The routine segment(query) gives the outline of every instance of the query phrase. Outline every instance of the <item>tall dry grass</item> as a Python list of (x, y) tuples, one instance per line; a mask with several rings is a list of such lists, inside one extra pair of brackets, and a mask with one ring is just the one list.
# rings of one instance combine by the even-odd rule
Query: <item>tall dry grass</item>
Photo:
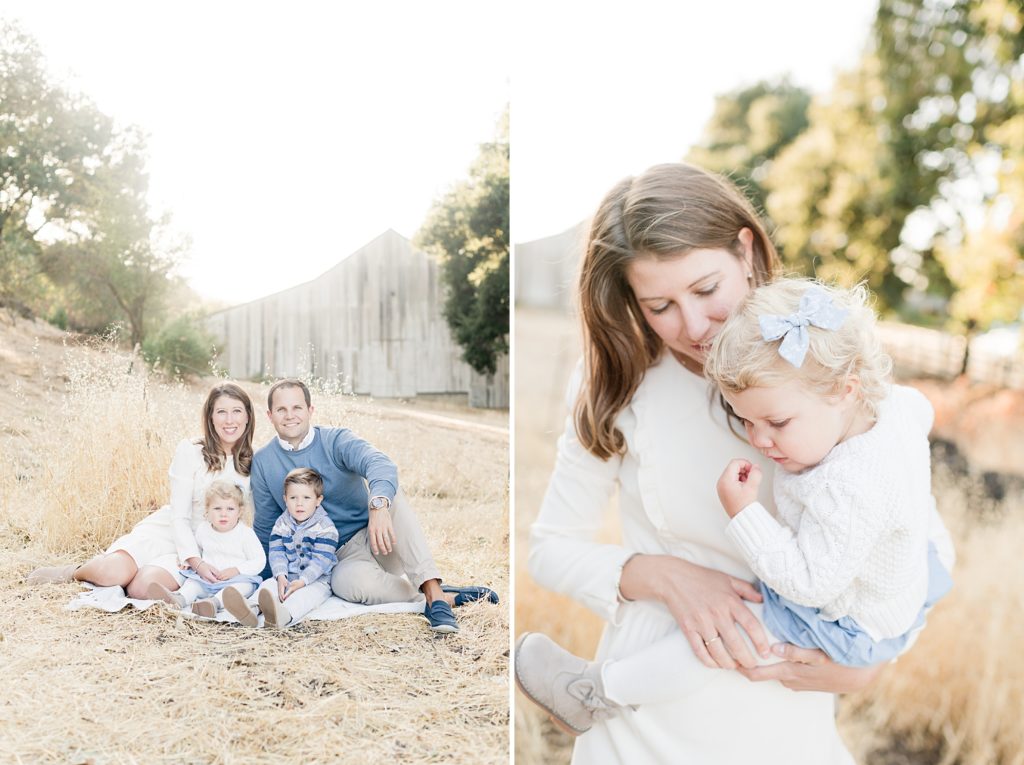
[[(935, 608), (916, 646), (885, 671), (875, 686), (844, 700), (839, 722), (864, 762), (874, 762), (875, 752), (892, 750), (898, 740), (901, 749), (933, 754), (940, 765), (1019, 765), (1024, 762), (1024, 662), (1019, 651), (1024, 642), (1024, 568), (1020, 562), (1020, 546), (1024, 538), (1024, 496), (1010, 496), (1001, 503), (1001, 509), (979, 518), (979, 506), (987, 503), (975, 493), (967, 479), (937, 465), (934, 486), (941, 513), (956, 541), (958, 559), (954, 572), (954, 590)], [(866, 719), (879, 733), (873, 736), (862, 730)]]
[[(508, 438), (495, 428), (475, 428), (476, 414), (455, 408), (448, 413), (470, 423), (419, 420), (415, 403), (403, 410), (328, 391), (315, 390), (315, 423), (349, 427), (392, 457), (445, 579), (452, 583), (480, 583), (504, 596), (501, 605), (475, 604), (459, 609), (460, 634), (446, 638), (435, 636), (418, 615), (371, 615), (334, 622), (305, 622), (290, 630), (248, 630), (235, 625), (194, 622), (162, 607), (113, 613), (63, 608), (80, 588), (72, 584), (27, 587), (23, 576), (40, 563), (84, 560), (169, 499), (167, 470), (179, 439), (198, 435), (206, 387), (170, 385), (146, 375), (129, 357), (108, 349), (68, 349), (59, 394), (49, 395), (24, 422), (2, 424), (0, 439), (4, 468), (0, 481), (0, 575), (7, 586), (5, 608), (0, 610), (0, 670), (9, 682), (0, 706), (0, 763), (107, 763), (454, 762), (505, 763), (508, 757)], [(256, 444), (263, 445), (273, 434), (265, 415), (267, 386), (245, 384), (257, 411)]]
[(201, 424), (194, 391), (153, 380), (140, 369), (140, 361), (109, 346), (99, 353), (84, 349), (69, 349), (65, 372), (69, 393), (40, 414), (33, 436), (37, 447), (13, 455), (19, 479), (10, 491), (19, 506), (38, 508), (35, 513), (8, 513), (13, 526), (20, 527), (47, 550), (62, 556), (80, 557), (100, 551), (143, 517), (168, 501), (167, 472), (176, 445), (182, 438), (199, 435)]
[[(1024, 496), (1018, 491), (996, 502), (979, 490), (977, 478), (935, 464), (934, 487), (940, 511), (953, 536), (958, 554), (953, 591), (937, 605), (916, 645), (864, 692), (841, 699), (839, 724), (842, 735), (859, 762), (874, 765), (1022, 765), (1024, 761), (1024, 663), (1019, 650), (1024, 641), (1024, 570), (1019, 549), (1024, 542)], [(546, 312), (517, 310), (516, 449), (516, 608), (514, 632), (544, 630), (576, 654), (593, 656), (603, 623), (579, 605), (539, 588), (525, 571), (529, 527), (535, 517), (554, 460), (555, 443), (565, 418), (564, 390), (579, 350), (573, 324), (562, 316)], [(572, 740), (549, 723), (538, 708), (516, 693), (516, 763), (535, 765), (569, 762)], [(1002, 444), (1002, 451), (1017, 465), (1024, 459), (1024, 440), (1015, 435)], [(610, 523), (603, 534), (614, 539), (614, 526)], [(972, 434), (986, 432), (982, 422)]]

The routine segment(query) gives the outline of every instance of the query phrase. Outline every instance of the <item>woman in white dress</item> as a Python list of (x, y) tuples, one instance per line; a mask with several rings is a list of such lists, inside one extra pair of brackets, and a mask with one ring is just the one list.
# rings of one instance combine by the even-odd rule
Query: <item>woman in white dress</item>
[[(628, 656), (679, 630), (700, 662), (676, 697), (613, 715), (602, 714), (601, 703), (589, 708), (593, 715), (575, 726), (574, 763), (758, 763), (844, 765), (853, 761), (835, 730), (835, 694), (858, 689), (872, 681), (878, 668), (848, 668), (832, 663), (822, 652), (790, 646), (776, 648), (775, 664), (757, 666), (771, 651), (758, 617), (760, 597), (751, 583), (755, 577), (723, 533), (728, 520), (715, 493), (716, 478), (729, 460), (741, 456), (758, 464), (770, 476), (769, 461), (735, 435), (701, 371), (705, 353), (726, 318), (751, 287), (769, 280), (779, 269), (778, 256), (754, 210), (730, 182), (697, 168), (677, 164), (655, 166), (640, 176), (622, 181), (607, 195), (594, 217), (580, 275), (579, 294), (585, 357), (570, 387), (571, 413), (558, 446), (556, 466), (531, 535), (529, 569), (539, 584), (582, 602), (607, 622), (594, 663)], [(566, 693), (564, 672), (541, 655), (521, 650), (517, 644), (516, 675), (526, 694), (544, 706), (547, 691)], [(595, 542), (605, 505), (617, 486), (623, 541), (620, 545)], [(586, 681), (568, 689), (568, 694), (598, 698)], [(771, 486), (763, 482), (760, 499), (771, 506)], [(610, 679), (637, 686), (643, 677)], [(591, 686), (611, 681), (597, 676)]]
[(220, 571), (201, 559), (194, 532), (204, 517), (206, 488), (215, 480), (227, 480), (241, 487), (245, 496), (249, 497), (249, 475), (253, 452), (252, 441), (254, 427), (253, 408), (249, 395), (237, 385), (229, 382), (216, 385), (209, 393), (203, 407), (203, 435), (200, 439), (184, 440), (178, 445), (169, 470), (171, 487), (170, 503), (144, 518), (127, 534), (119, 538), (103, 553), (83, 564), (36, 569), (28, 578), (29, 583), (69, 581), (87, 581), (99, 586), (123, 586), (130, 598), (146, 599), (150, 584), (157, 583), (172, 591), (176, 591), (184, 580), (179, 564), (188, 566), (212, 584), (220, 578)]

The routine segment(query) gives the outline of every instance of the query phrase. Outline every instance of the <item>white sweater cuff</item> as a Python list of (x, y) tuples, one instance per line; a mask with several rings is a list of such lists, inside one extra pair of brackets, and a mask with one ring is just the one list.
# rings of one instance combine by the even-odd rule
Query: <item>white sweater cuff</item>
[(757, 560), (766, 548), (775, 544), (781, 526), (763, 505), (755, 501), (743, 509), (729, 523), (726, 528), (726, 534), (738, 547), (746, 560), (750, 563)]

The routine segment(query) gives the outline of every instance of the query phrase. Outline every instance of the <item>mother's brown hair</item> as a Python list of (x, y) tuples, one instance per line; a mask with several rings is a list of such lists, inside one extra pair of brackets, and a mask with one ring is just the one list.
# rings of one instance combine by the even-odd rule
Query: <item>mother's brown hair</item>
[(585, 381), (573, 412), (579, 440), (590, 452), (604, 460), (625, 450), (623, 434), (614, 426), (617, 415), (630, 402), (647, 369), (659, 358), (664, 344), (646, 322), (627, 280), (626, 269), (635, 258), (647, 257), (666, 260), (682, 256), (696, 249), (725, 249), (742, 258), (743, 250), (738, 234), (745, 227), (753, 234), (752, 278), (757, 285), (771, 279), (780, 269), (779, 257), (753, 207), (737, 187), (722, 177), (687, 164), (666, 164), (653, 166), (641, 175), (621, 181), (607, 194), (593, 218), (579, 277), (579, 307), (583, 325)]
[(215, 386), (210, 390), (203, 408), (203, 437), (200, 441), (205, 464), (210, 471), (221, 471), (224, 467), (225, 456), (213, 425), (212, 417), (216, 400), (223, 395), (243, 403), (248, 419), (242, 437), (235, 443), (232, 455), (235, 469), (240, 475), (249, 476), (253, 453), (252, 442), (255, 423), (253, 406), (249, 395), (236, 383), (226, 382)]

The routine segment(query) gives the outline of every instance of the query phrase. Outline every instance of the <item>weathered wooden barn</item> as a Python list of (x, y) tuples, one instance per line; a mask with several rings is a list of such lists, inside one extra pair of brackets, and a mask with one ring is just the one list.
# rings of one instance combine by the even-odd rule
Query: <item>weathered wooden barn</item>
[(210, 315), (206, 324), (223, 348), (219, 361), (232, 377), (247, 379), (263, 377), (308, 376), (340, 382), (346, 391), (380, 397), (409, 397), (422, 394), (468, 393), (471, 406), (508, 407), (508, 357), (502, 358), (495, 376), (482, 377), (461, 359), (461, 350), (452, 337), (443, 314), (444, 290), (438, 263), (397, 232), (388, 230), (316, 279), (269, 296)]
[(522, 306), (570, 310), (573, 306), (578, 265), (581, 259), (589, 221), (585, 221), (556, 235), (515, 245), (515, 303)]

